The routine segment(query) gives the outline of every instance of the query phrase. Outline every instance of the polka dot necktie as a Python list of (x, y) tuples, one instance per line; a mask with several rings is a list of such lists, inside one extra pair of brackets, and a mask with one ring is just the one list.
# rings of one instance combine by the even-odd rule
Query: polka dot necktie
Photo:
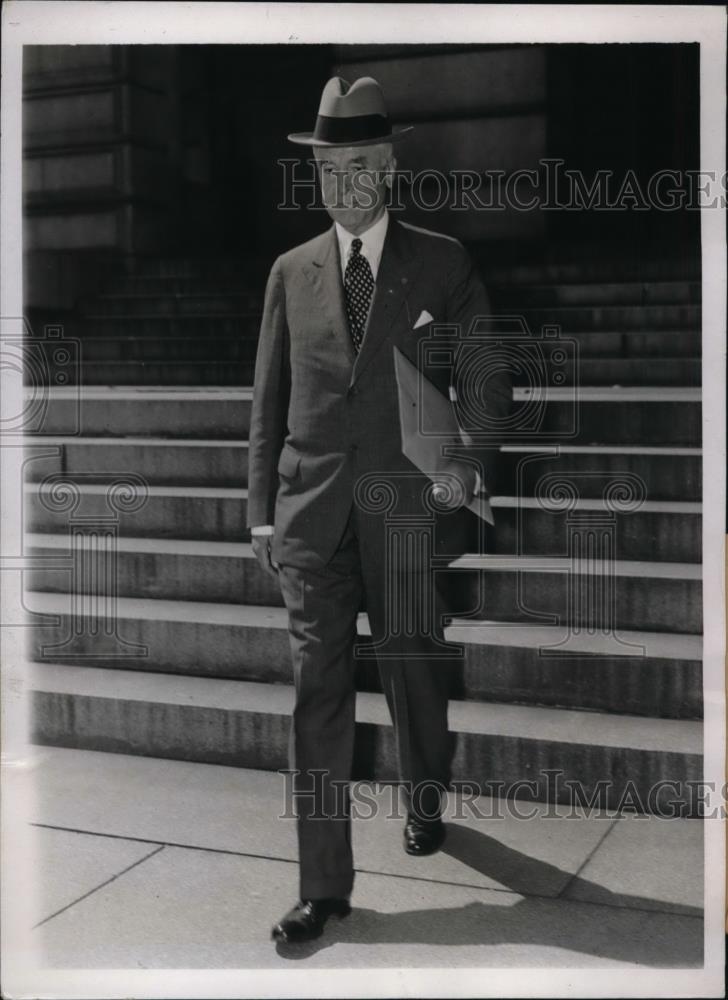
[(345, 270), (344, 281), (347, 313), (350, 331), (355, 350), (358, 354), (360, 349), (374, 286), (374, 280), (368, 260), (361, 254), (362, 240), (356, 237), (352, 242), (351, 249)]

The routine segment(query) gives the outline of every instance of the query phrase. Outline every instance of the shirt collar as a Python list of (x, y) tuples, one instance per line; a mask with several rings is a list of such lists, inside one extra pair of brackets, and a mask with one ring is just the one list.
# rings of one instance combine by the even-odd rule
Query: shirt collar
[[(362, 242), (361, 252), (367, 259), (372, 270), (373, 279), (376, 279), (388, 227), (389, 217), (386, 208), (381, 218), (371, 227), (358, 237)], [(343, 276), (354, 236), (337, 221), (335, 225), (340, 254), (341, 267)]]

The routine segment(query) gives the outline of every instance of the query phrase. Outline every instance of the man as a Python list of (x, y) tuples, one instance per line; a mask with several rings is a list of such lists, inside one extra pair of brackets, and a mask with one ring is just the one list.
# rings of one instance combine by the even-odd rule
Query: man
[[(357, 614), (365, 602), (383, 686), (394, 724), (400, 774), (408, 810), (403, 845), (409, 855), (433, 854), (443, 844), (442, 798), (449, 781), (452, 747), (447, 721), (448, 683), (452, 662), (441, 632), (447, 597), (424, 554), (463, 553), (469, 513), (463, 508), (485, 481), (489, 452), (474, 453), (473, 461), (451, 458), (440, 490), (436, 534), (432, 536), (431, 482), (402, 454), (394, 348), (418, 365), (418, 343), (430, 335), (434, 321), (467, 333), (474, 319), (489, 315), (488, 297), (459, 241), (397, 222), (386, 210), (386, 197), (396, 163), (392, 147), (410, 130), (391, 131), (380, 86), (369, 77), (350, 85), (335, 77), (324, 88), (315, 130), (288, 138), (314, 148), (324, 204), (335, 224), (325, 233), (277, 258), (268, 280), (257, 356), (250, 432), (248, 521), (258, 562), (280, 582), (288, 614), (296, 696), (291, 729), (290, 763), (294, 776), (300, 868), (300, 901), (272, 930), (278, 941), (299, 942), (319, 936), (329, 915), (347, 916), (354, 877), (347, 798), (342, 809), (341, 790), (351, 778), (355, 703), (354, 654)], [(403, 599), (431, 601), (430, 625), (414, 630), (401, 627)], [(511, 396), (507, 376), (490, 378), (486, 408), (495, 415), (506, 412)], [(417, 551), (395, 544), (388, 529), (385, 507), (426, 544)], [(457, 360), (424, 372), (447, 395), (458, 379)]]

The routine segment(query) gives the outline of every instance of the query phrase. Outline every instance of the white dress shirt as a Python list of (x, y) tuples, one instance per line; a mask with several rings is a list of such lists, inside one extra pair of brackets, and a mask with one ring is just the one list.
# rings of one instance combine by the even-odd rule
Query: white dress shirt
[[(375, 224), (357, 237), (362, 241), (361, 253), (369, 263), (374, 281), (376, 282), (378, 271), (389, 221), (389, 217), (387, 209)], [(339, 247), (341, 271), (343, 280), (352, 242), (356, 237), (337, 222), (334, 223)]]

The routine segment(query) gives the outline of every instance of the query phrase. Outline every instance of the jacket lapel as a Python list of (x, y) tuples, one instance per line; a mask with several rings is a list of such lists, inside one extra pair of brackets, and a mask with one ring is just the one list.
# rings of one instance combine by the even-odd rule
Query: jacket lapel
[(391, 216), (378, 271), (374, 295), (361, 348), (354, 365), (351, 382), (353, 384), (373, 359), (376, 353), (385, 341), (395, 318), (409, 295), (415, 278), (423, 263), (412, 249), (403, 226)]
[(322, 236), (321, 243), (310, 263), (304, 266), (303, 270), (313, 286), (332, 329), (352, 365), (354, 364), (356, 355), (349, 331), (345, 304), (338, 244), (334, 225)]
[(348, 325), (336, 232), (334, 225), (324, 234), (309, 264), (304, 265), (303, 271), (313, 286), (332, 329), (352, 366), (351, 385), (356, 381), (385, 341), (395, 318), (409, 295), (422, 262), (413, 250), (404, 227), (391, 216), (377, 275), (376, 285), (361, 349), (358, 356), (354, 349)]

